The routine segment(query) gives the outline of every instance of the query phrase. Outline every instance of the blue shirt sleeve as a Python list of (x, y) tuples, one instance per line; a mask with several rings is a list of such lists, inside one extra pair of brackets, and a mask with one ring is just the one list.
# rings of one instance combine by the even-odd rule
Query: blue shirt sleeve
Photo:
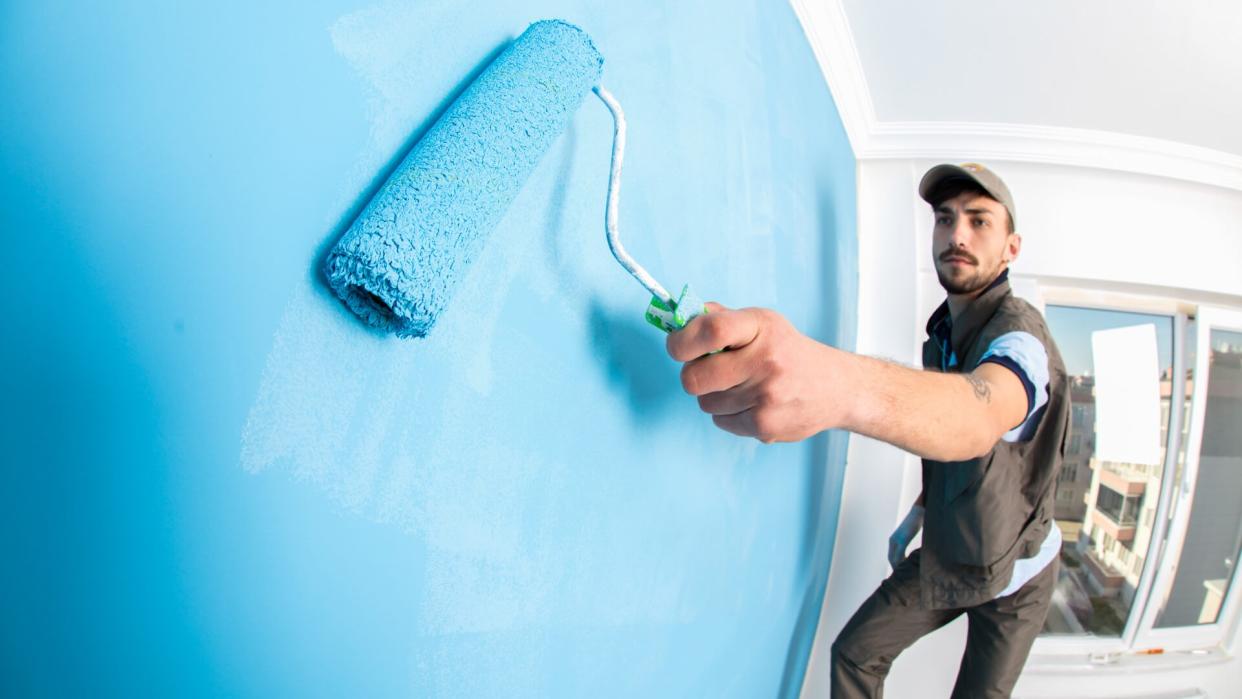
[(1024, 441), (1033, 435), (1048, 399), (1049, 368), (1046, 350), (1040, 341), (1028, 332), (1014, 331), (1002, 335), (993, 340), (978, 364), (995, 363), (1004, 366), (1014, 372), (1020, 379), (1026, 392), (1028, 405), (1027, 415), (1023, 422), (1004, 435), (1003, 440), (1011, 442)]

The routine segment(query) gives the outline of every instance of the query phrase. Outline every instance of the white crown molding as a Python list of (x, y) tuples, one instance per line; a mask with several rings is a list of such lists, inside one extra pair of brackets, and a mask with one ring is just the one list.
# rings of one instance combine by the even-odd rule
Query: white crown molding
[(1112, 170), (1184, 180), (1242, 191), (1242, 156), (1177, 142), (1120, 133), (1035, 125), (961, 122), (882, 122), (877, 119), (861, 62), (841, 0), (790, 0), (824, 75), (857, 159), (892, 159), (983, 160), (1043, 163)]

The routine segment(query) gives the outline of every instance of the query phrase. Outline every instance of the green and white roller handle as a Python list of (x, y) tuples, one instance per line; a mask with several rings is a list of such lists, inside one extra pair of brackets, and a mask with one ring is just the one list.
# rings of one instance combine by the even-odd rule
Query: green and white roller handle
[(688, 284), (684, 286), (680, 295), (675, 299), (643, 268), (625, 251), (620, 242), (617, 227), (620, 180), (624, 151), (626, 126), (623, 111), (613, 96), (601, 86), (592, 88), (608, 108), (614, 118), (614, 134), (608, 195), (606, 203), (606, 227), (608, 243), (613, 255), (621, 265), (653, 295), (645, 314), (646, 320), (667, 333), (682, 328), (694, 318), (708, 312), (703, 301), (691, 291)]

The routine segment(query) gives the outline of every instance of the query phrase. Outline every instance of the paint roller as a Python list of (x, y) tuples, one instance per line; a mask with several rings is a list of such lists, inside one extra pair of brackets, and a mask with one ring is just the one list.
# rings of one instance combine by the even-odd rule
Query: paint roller
[(541, 158), (564, 129), (587, 93), (594, 90), (614, 116), (614, 143), (605, 218), (610, 248), (620, 263), (654, 295), (645, 317), (668, 332), (703, 312), (703, 305), (686, 287), (676, 301), (631, 259), (620, 244), (616, 225), (625, 124), (619, 104), (598, 84), (604, 60), (584, 30), (560, 20), (534, 22), (468, 86), (410, 151), (326, 257), (323, 270), (330, 287), (358, 317), (371, 326), (405, 337), (425, 337), (445, 308), (469, 266)]

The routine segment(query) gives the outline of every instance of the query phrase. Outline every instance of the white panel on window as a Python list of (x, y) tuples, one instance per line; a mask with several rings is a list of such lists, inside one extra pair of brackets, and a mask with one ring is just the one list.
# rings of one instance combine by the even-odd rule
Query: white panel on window
[(1091, 337), (1093, 360), (1095, 373), (1094, 386), (1096, 421), (1096, 441), (1095, 456), (1099, 461), (1154, 466), (1162, 461), (1160, 384), (1161, 376), (1158, 355), (1156, 326), (1150, 322), (1142, 325), (1093, 331)]

